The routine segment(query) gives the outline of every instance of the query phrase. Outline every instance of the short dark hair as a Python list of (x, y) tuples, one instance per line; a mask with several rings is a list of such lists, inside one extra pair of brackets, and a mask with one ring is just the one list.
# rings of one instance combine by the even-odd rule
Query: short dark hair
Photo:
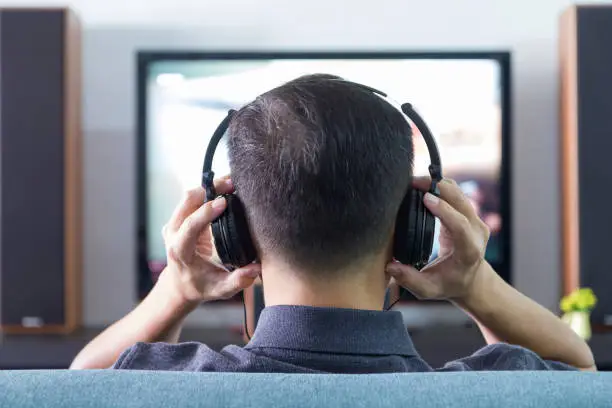
[(379, 96), (334, 76), (318, 74), (300, 77), (263, 94), (237, 112), (228, 130), (228, 147), (231, 172), (237, 193), (245, 206), (252, 234), (260, 251), (277, 254), (286, 262), (296, 267), (327, 272), (343, 268), (364, 257), (379, 252), (389, 243), (399, 205), (409, 186), (412, 175), (413, 147), (411, 127), (399, 110)]

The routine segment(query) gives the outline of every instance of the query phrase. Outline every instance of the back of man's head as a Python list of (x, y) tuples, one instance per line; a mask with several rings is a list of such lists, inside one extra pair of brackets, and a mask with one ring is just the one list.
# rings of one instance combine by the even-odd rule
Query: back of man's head
[(246, 208), (252, 234), (261, 256), (275, 256), (298, 269), (314, 273), (329, 274), (355, 264), (365, 257), (380, 253), (387, 248), (393, 235), (395, 218), (401, 201), (409, 186), (412, 174), (413, 149), (411, 128), (401, 113), (394, 107), (373, 93), (329, 75), (310, 75), (301, 77), (267, 92), (241, 109), (233, 119), (228, 132), (230, 165), (237, 192)]

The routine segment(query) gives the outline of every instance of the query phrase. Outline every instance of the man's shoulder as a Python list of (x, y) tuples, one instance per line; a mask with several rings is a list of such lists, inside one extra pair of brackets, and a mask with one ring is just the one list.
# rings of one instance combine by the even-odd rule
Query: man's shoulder
[(123, 352), (112, 368), (119, 369), (146, 370), (181, 371), (233, 371), (231, 367), (245, 351), (241, 348), (236, 346), (228, 346), (219, 352), (215, 351), (206, 345), (198, 342), (187, 342), (178, 344), (160, 343), (137, 343)]
[(574, 370), (575, 368), (560, 362), (552, 361), (544, 359), (534, 352), (524, 347), (502, 343), (496, 343), (484, 347), (467, 357), (447, 363), (440, 371), (474, 371), (495, 370), (506, 371), (529, 370)]

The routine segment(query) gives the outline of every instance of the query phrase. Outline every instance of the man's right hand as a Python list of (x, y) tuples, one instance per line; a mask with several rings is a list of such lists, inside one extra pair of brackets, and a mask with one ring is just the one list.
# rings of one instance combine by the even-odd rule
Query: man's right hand
[[(205, 204), (205, 192), (203, 188), (198, 188), (188, 192), (183, 200), (176, 208), (173, 214), (163, 230), (163, 235), (167, 253), (168, 266), (161, 275), (157, 285), (169, 285), (173, 292), (178, 294), (182, 301), (192, 304), (228, 298), (233, 296), (240, 291), (252, 285), (260, 272), (260, 265), (252, 264), (230, 272), (216, 261), (214, 248), (210, 228), (211, 222), (224, 212), (226, 205), (226, 200), (222, 197)], [(215, 188), (221, 194), (231, 193), (233, 188), (230, 178), (226, 177), (215, 181)]]
[[(111, 367), (126, 349), (139, 342), (159, 342), (176, 343), (179, 339), (182, 324), (186, 316), (202, 302), (230, 297), (253, 284), (260, 271), (260, 265), (254, 264), (229, 272), (215, 260), (215, 253), (209, 225), (227, 208), (223, 198), (205, 204), (205, 192), (201, 187), (187, 193), (174, 212), (168, 223), (163, 229), (163, 233), (168, 259), (168, 265), (153, 288), (141, 303), (127, 315), (100, 334), (81, 351), (72, 363), (71, 368), (84, 369), (101, 369)], [(221, 194), (230, 194), (233, 190), (231, 180), (227, 177), (215, 181), (215, 189)]]
[[(429, 193), (425, 195), (424, 203), (434, 216), (440, 219), (442, 225), (439, 239), (440, 247), (439, 257), (420, 271), (410, 266), (394, 262), (387, 265), (387, 274), (395, 279), (397, 283), (421, 299), (440, 299), (457, 300), (469, 295), (479, 274), (480, 266), (485, 262), (484, 255), (489, 236), (489, 230), (485, 223), (478, 217), (469, 201), (455, 182), (449, 179), (444, 179), (439, 184), (440, 198)], [(427, 178), (419, 178), (414, 181), (414, 187), (426, 191), (431, 184), (431, 180)]]

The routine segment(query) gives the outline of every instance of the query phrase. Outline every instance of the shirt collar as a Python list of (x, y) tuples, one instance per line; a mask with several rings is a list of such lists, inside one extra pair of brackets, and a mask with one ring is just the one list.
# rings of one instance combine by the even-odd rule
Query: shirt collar
[(403, 321), (401, 313), (396, 311), (379, 311), (301, 306), (272, 306), (266, 308), (261, 312), (254, 335), (245, 348), (273, 348), (342, 354), (357, 354), (418, 356)]

